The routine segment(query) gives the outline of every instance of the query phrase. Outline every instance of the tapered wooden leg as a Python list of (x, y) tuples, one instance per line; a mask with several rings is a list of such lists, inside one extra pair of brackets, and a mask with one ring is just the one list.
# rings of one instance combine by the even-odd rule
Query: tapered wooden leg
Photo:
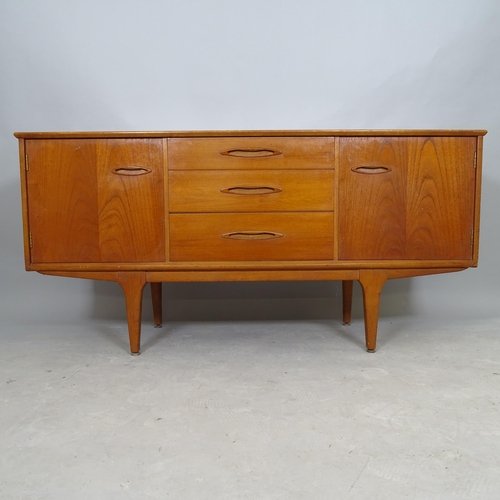
[(146, 281), (144, 272), (130, 271), (132, 272), (119, 272), (119, 282), (123, 290), (125, 295), (127, 315), (131, 355), (140, 355), (141, 314), (142, 312), (142, 299), (143, 291)]
[(342, 282), (342, 289), (343, 311), (343, 323), (348, 326), (351, 322), (352, 301), (353, 289), (353, 280), (346, 280)]
[(150, 283), (151, 288), (154, 325), (155, 328), (160, 328), (162, 325), (162, 283), (154, 283)]
[(368, 352), (375, 352), (377, 336), (380, 295), (382, 288), (387, 279), (387, 274), (385, 270), (360, 270), (359, 281), (363, 290), (366, 347)]

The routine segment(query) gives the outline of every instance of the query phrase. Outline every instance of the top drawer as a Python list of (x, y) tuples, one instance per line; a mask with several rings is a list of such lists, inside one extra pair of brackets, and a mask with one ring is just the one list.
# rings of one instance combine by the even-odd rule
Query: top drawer
[(237, 169), (333, 169), (334, 161), (334, 138), (312, 137), (230, 137), (226, 138), (174, 138), (168, 139), (168, 165), (170, 170)]

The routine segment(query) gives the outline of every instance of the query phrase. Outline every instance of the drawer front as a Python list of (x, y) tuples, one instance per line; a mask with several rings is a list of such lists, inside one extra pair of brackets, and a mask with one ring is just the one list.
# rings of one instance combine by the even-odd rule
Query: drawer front
[(227, 214), (171, 214), (170, 219), (170, 255), (172, 261), (252, 261), (275, 260), (322, 260), (333, 259), (333, 212), (291, 213)]
[(168, 140), (168, 162), (170, 170), (239, 169), (333, 169), (334, 161), (334, 138), (312, 137), (231, 137), (227, 138), (172, 138)]
[(169, 212), (222, 212), (271, 211), (333, 211), (333, 170), (283, 170), (279, 171), (259, 170), (222, 171), (218, 170), (209, 171), (170, 171), (169, 176)]

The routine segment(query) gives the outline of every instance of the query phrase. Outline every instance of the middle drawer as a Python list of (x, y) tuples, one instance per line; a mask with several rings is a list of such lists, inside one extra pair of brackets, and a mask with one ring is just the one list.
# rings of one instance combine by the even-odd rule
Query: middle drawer
[(333, 211), (334, 172), (330, 170), (283, 170), (279, 171), (265, 170), (212, 170), (208, 171), (169, 171), (169, 212), (223, 212), (276, 211)]

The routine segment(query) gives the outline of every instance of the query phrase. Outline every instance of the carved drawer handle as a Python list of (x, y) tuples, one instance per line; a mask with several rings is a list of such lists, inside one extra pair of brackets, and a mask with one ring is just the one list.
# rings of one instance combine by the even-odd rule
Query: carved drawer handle
[(274, 239), (283, 237), (283, 234), (281, 233), (270, 231), (234, 231), (236, 232), (225, 233), (221, 235), (223, 238), (237, 240), (263, 240)]
[(262, 158), (276, 156), (281, 155), (283, 151), (273, 149), (263, 148), (243, 148), (239, 149), (233, 149), (219, 152), (222, 155), (235, 157), (248, 158)]
[(284, 190), (280, 187), (262, 186), (236, 186), (227, 188), (220, 189), (222, 193), (230, 194), (245, 195), (264, 195), (268, 194), (279, 193)]
[(361, 166), (353, 167), (351, 170), (356, 173), (365, 174), (380, 174), (387, 173), (391, 171), (391, 168), (383, 166), (374, 166), (365, 165)]
[(147, 168), (136, 166), (129, 166), (125, 167), (119, 167), (112, 170), (112, 173), (117, 175), (130, 176), (136, 176), (148, 174), (152, 172), (152, 170)]

